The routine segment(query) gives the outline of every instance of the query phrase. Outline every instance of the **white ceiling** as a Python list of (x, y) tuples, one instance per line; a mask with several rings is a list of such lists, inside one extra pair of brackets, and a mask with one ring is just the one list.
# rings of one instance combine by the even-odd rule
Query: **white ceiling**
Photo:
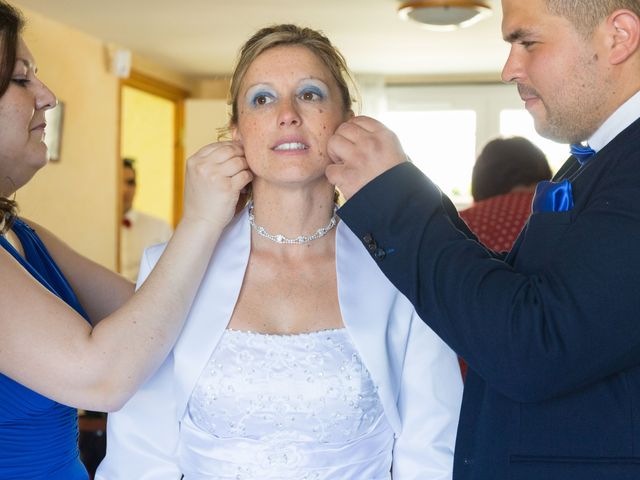
[(396, 13), (399, 0), (14, 0), (17, 6), (22, 6), (108, 42), (116, 44), (185, 75), (198, 77), (229, 73), (232, 69), (238, 47), (261, 26), (283, 22), (296, 23), (322, 30), (343, 53), (354, 72), (390, 75), (496, 75), (500, 70), (508, 52), (507, 45), (502, 41), (500, 31), (501, 9), (499, 0), (491, 1), (494, 12), (492, 16), (471, 27), (453, 32), (432, 32), (422, 29), (418, 24), (400, 19)]

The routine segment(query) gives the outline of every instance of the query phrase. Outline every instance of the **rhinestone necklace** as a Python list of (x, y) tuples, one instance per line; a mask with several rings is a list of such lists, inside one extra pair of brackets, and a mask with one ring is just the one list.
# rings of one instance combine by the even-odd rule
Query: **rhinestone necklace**
[(335, 226), (337, 222), (336, 212), (337, 206), (334, 209), (333, 215), (327, 225), (318, 229), (314, 234), (308, 236), (302, 235), (293, 238), (289, 238), (280, 234), (274, 235), (270, 233), (263, 227), (256, 224), (253, 212), (253, 202), (251, 202), (248, 208), (249, 222), (251, 226), (259, 235), (279, 244), (298, 245), (305, 244), (317, 239), (321, 238), (328, 234)]

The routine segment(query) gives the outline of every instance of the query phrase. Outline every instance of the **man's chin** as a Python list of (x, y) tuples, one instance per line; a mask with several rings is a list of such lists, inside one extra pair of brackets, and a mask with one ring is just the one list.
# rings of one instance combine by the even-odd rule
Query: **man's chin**
[(534, 121), (534, 126), (536, 131), (540, 136), (544, 138), (562, 144), (577, 143), (571, 140), (570, 135), (558, 128), (551, 125), (547, 122), (542, 122)]

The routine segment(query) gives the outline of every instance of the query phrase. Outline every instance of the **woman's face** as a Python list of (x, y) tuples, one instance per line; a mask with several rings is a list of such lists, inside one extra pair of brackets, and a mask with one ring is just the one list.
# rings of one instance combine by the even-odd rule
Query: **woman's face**
[(9, 87), (0, 99), (0, 194), (7, 196), (24, 184), (43, 166), (47, 163), (47, 148), (44, 143), (45, 127), (45, 111), (56, 105), (56, 97), (36, 76), (36, 70), (33, 57), (21, 38), (17, 50), (17, 59)]
[(337, 84), (330, 72), (321, 60), (304, 46), (278, 46), (265, 51), (256, 58), (248, 69), (241, 85), (237, 101), (238, 123), (233, 129), (233, 138), (243, 144), (246, 158), (255, 180), (263, 179), (279, 184), (302, 185), (314, 180), (326, 181), (324, 174), (325, 167), (330, 163), (327, 153), (327, 142), (338, 126), (353, 113), (344, 111), (342, 98)]

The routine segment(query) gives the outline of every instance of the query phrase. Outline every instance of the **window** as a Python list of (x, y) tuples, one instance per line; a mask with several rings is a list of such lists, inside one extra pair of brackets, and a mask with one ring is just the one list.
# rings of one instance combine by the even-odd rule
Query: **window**
[(535, 131), (533, 119), (529, 113), (524, 109), (507, 109), (500, 112), (500, 133), (504, 136), (522, 136), (529, 139), (535, 144), (545, 153), (553, 171), (556, 172), (569, 156), (569, 146), (566, 144), (560, 144), (551, 140), (542, 137)]
[(518, 135), (529, 139), (546, 153), (553, 171), (557, 170), (568, 157), (568, 147), (540, 137), (535, 131), (532, 118), (526, 111), (514, 85), (494, 84), (479, 84), (475, 85), (431, 86), (386, 86), (385, 91), (386, 108), (377, 117), (397, 134), (411, 160), (426, 174), (461, 208), (471, 203), (470, 193), (471, 171), (476, 158), (485, 143), (496, 137)]
[(470, 191), (471, 173), (475, 156), (476, 132), (476, 112), (472, 110), (436, 110), (417, 112), (388, 112), (382, 116), (382, 121), (398, 135), (405, 151), (413, 163), (424, 172), (448, 195), (467, 202)]

